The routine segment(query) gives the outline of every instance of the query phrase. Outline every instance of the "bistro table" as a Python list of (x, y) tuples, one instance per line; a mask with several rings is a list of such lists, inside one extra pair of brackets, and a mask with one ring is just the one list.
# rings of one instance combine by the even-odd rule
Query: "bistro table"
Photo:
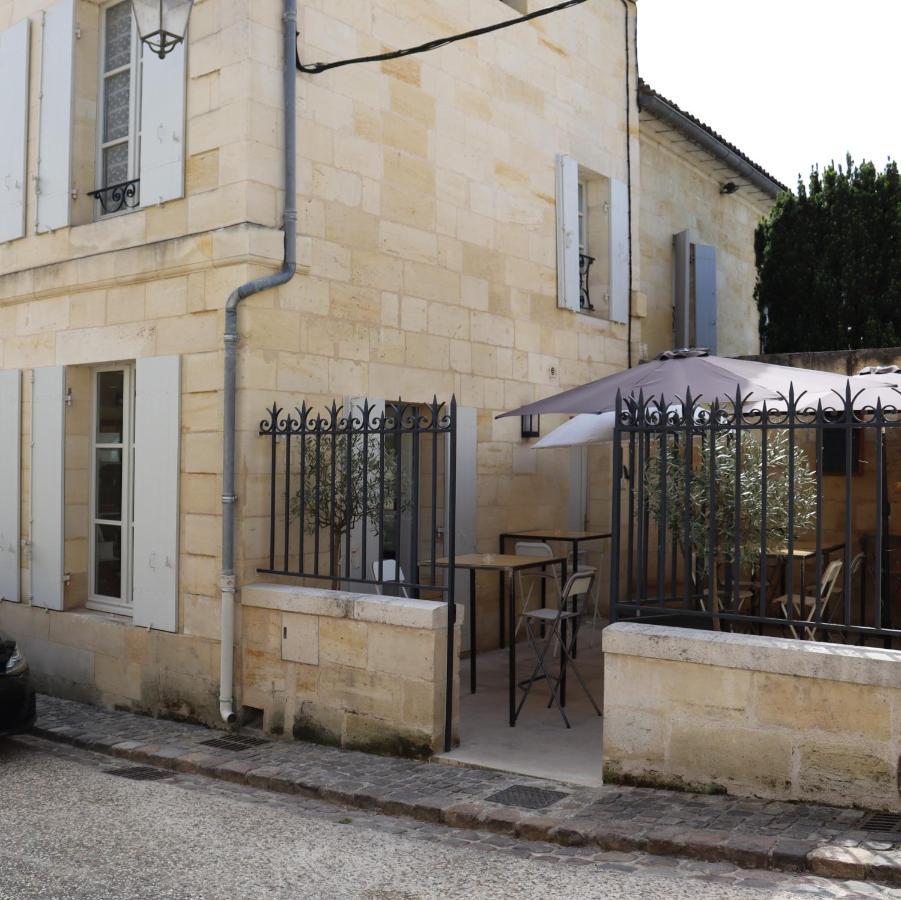
[[(518, 540), (525, 541), (570, 543), (572, 548), (573, 571), (579, 571), (580, 553), (580, 544), (612, 538), (612, 534), (608, 532), (568, 530), (562, 529), (515, 531), (501, 533), (499, 537), (499, 550), (502, 555), (505, 551), (507, 541)], [(504, 647), (504, 637), (505, 627), (503, 597), (504, 593), (503, 579), (505, 574), (501, 572), (500, 577), (499, 627), (500, 639), (500, 646)], [(542, 583), (541, 588), (542, 608), (545, 604), (546, 584)], [(566, 571), (561, 584), (566, 582)]]
[[(467, 554), (455, 557), (454, 564), (457, 569), (468, 569), (470, 573), (470, 599), (469, 622), (470, 646), (470, 693), (476, 693), (476, 654), (477, 640), (476, 617), (476, 572), (481, 571), (500, 572), (502, 583), (505, 575), (509, 575), (509, 589), (506, 593), (508, 602), (507, 626), (508, 630), (509, 723), (512, 728), (516, 724), (516, 642), (515, 638), (516, 608), (515, 573), (552, 565), (560, 565), (565, 583), (567, 575), (567, 557), (541, 557), (506, 554)], [(442, 558), (435, 561), (435, 567), (448, 568), (448, 558)], [(503, 608), (504, 591), (500, 601)]]
[[(800, 583), (801, 581), (800, 597), (806, 596), (806, 574), (807, 564), (809, 560), (816, 557), (817, 553), (816, 548), (802, 547), (795, 547), (790, 555), (787, 548), (783, 548), (770, 555), (777, 557), (785, 564), (790, 556), (795, 560), (800, 561), (801, 573)], [(845, 544), (841, 542), (821, 545), (820, 551), (827, 562), (828, 562), (833, 554), (845, 550)], [(785, 586), (786, 578), (786, 573), (783, 569), (783, 589), (788, 590)]]

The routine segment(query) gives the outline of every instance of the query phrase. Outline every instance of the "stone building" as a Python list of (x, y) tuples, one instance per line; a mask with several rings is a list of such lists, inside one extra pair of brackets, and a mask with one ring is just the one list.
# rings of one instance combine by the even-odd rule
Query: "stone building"
[[(22, 642), (43, 689), (93, 702), (218, 723), (225, 300), (236, 287), (281, 266), (283, 242), (282, 3), (278, 0), (195, 0), (187, 40), (162, 61), (141, 46), (127, 1), (0, 0), (0, 71), (3, 75), (0, 181), (0, 626)], [(704, 283), (704, 311), (714, 303), (719, 351), (754, 353), (752, 233), (780, 186), (725, 143), (686, 144), (638, 97), (634, 2), (602, 0), (420, 56), (298, 77), (298, 259), (293, 281), (245, 300), (239, 312), (236, 572), (238, 589), (252, 581), (267, 549), (268, 472), (258, 427), (267, 407), (358, 398), (459, 401), (460, 442), (469, 461), (461, 516), (471, 520), (470, 549), (494, 549), (500, 530), (585, 520), (584, 502), (566, 497), (571, 461), (565, 454), (532, 455), (516, 421), (494, 419), (503, 410), (623, 368), (671, 345), (675, 271), (684, 274), (683, 320), (692, 319), (696, 284)], [(382, 671), (397, 677), (398, 640), (428, 644), (440, 617), (399, 603), (390, 617), (362, 606), (352, 613), (325, 597), (314, 650), (282, 647), (282, 619), (261, 605), (237, 607), (236, 705), (256, 708), (287, 692), (292, 704), (310, 690), (322, 710), (367, 708), (355, 721), (364, 736), (370, 719), (414, 718), (427, 733), (429, 713), (409, 712), (417, 704), (435, 709), (441, 691), (427, 671), (406, 671), (409, 684), (373, 711)], [(534, 0), (303, 1), (299, 16), (299, 55), (303, 61), (352, 57), (462, 32), (539, 6)], [(303, 683), (278, 667), (282, 659), (307, 660)], [(319, 658), (335, 660), (336, 671), (319, 681)], [(696, 142), (698, 123), (682, 113), (682, 124)]]

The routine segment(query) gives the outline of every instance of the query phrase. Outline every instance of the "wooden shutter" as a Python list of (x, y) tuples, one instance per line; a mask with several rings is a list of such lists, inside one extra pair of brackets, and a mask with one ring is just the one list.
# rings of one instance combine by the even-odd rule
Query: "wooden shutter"
[(32, 605), (57, 610), (64, 609), (63, 577), (64, 573), (64, 458), (65, 436), (65, 370), (62, 366), (34, 369), (32, 408), (32, 477), (31, 482), (32, 504), (31, 563)]
[(691, 243), (690, 232), (686, 230), (674, 236), (674, 280), (673, 297), (674, 319), (674, 348), (687, 348), (692, 344), (691, 311)]
[(18, 370), (0, 371), (0, 598), (14, 602), (20, 602), (20, 536), (21, 392), (21, 376)]
[(610, 183), (609, 231), (610, 237), (609, 265), (610, 279), (610, 292), (609, 319), (616, 322), (628, 322), (629, 317), (630, 267), (629, 203), (628, 186), (623, 182), (611, 178)]
[(186, 45), (182, 42), (162, 60), (144, 45), (143, 52), (141, 110), (140, 193), (142, 205), (153, 205), (184, 196), (184, 159), (185, 137)]
[(138, 359), (136, 366), (134, 490), (133, 615), (135, 625), (173, 632), (177, 631), (180, 435), (181, 368), (179, 356)]
[(21, 238), (25, 233), (27, 133), (30, 24), (26, 18), (0, 34), (0, 120), (3, 124), (3, 137), (0, 141), (0, 243)]
[(67, 226), (70, 220), (72, 123), (73, 119), (74, 0), (60, 0), (45, 12), (42, 36), (40, 120), (37, 195), (36, 231), (43, 232)]
[(573, 158), (563, 155), (558, 155), (556, 163), (557, 253), (558, 307), (578, 311), (580, 307), (579, 219), (578, 164)]
[(695, 342), (698, 347), (705, 347), (715, 354), (717, 349), (717, 276), (716, 249), (711, 246), (697, 244), (694, 249), (695, 315)]

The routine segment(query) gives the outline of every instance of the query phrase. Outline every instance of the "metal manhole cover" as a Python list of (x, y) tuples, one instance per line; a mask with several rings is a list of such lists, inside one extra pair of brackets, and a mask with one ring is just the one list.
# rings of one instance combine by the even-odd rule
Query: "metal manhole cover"
[(136, 781), (154, 781), (168, 779), (174, 777), (174, 772), (169, 771), (152, 767), (130, 767), (118, 769), (108, 769), (104, 770), (106, 774), (117, 776)]
[(239, 752), (260, 746), (268, 745), (270, 742), (264, 739), (247, 735), (230, 735), (225, 737), (216, 738), (201, 742), (202, 745), (235, 752)]
[(864, 820), (861, 826), (861, 830), (882, 834), (892, 835), (901, 838), (901, 815), (897, 814), (883, 813), (873, 813)]
[(533, 787), (525, 785), (514, 785), (486, 798), (488, 801), (503, 805), (536, 810), (546, 808), (569, 796), (561, 792)]

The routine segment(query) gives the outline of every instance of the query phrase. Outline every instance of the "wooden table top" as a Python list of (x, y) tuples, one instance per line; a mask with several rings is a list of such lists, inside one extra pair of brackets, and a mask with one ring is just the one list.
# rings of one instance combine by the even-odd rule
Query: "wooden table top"
[[(558, 564), (566, 562), (566, 557), (561, 556), (551, 557), (543, 557), (509, 554), (466, 554), (455, 557), (455, 566), (459, 568), (495, 571), (512, 571)], [(450, 561), (445, 557), (435, 561), (436, 567), (447, 568)], [(426, 562), (422, 565), (431, 565)]]
[(517, 531), (506, 532), (501, 536), (511, 538), (526, 538), (567, 541), (584, 541), (608, 538), (612, 536), (609, 532), (602, 532), (574, 531), (559, 529), (539, 530)]

